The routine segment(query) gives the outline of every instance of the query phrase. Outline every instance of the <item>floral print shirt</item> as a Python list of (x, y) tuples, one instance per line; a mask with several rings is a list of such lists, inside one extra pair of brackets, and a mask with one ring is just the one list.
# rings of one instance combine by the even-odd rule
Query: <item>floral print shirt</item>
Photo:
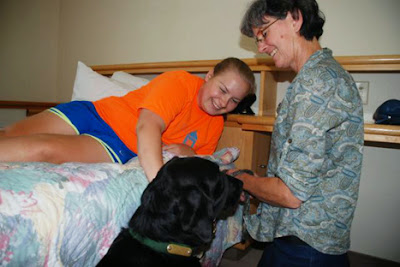
[(283, 208), (261, 203), (256, 214), (245, 217), (246, 227), (252, 237), (260, 241), (270, 241), (276, 237), (291, 235), (298, 237), (320, 252), (330, 254), (344, 254), (350, 247), (350, 229), (358, 197), (362, 158), (364, 129), (362, 102), (352, 77), (332, 56), (331, 50), (323, 48), (312, 55), (290, 85), (283, 100), (279, 106), (273, 133), (267, 175), (269, 177), (279, 177), (290, 189), (293, 194), (304, 203), (297, 209)]

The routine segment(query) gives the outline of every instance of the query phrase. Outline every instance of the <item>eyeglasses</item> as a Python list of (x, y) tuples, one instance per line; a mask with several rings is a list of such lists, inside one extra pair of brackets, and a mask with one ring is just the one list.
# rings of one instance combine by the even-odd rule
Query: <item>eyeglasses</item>
[[(271, 26), (280, 19), (277, 19), (275, 20), (263, 29), (258, 31), (258, 33), (255, 38), (255, 41), (256, 45), (257, 45), (262, 42), (267, 38), (267, 29)], [(262, 37), (260, 38), (258, 37), (260, 34), (260, 32)]]

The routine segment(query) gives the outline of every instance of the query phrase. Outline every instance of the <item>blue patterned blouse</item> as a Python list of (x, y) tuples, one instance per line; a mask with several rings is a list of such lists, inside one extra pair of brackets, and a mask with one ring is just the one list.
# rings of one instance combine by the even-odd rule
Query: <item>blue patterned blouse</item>
[(283, 100), (279, 106), (273, 134), (267, 177), (280, 177), (296, 197), (303, 201), (301, 207), (297, 209), (282, 208), (263, 203), (259, 205), (257, 214), (245, 217), (247, 229), (253, 238), (260, 241), (270, 241), (275, 237), (295, 235), (319, 251), (328, 254), (341, 254), (346, 252), (350, 245), (350, 228), (357, 201), (363, 153), (363, 113), (361, 100), (353, 79), (332, 56), (331, 50), (325, 48), (313, 54), (297, 75), (289, 87)]

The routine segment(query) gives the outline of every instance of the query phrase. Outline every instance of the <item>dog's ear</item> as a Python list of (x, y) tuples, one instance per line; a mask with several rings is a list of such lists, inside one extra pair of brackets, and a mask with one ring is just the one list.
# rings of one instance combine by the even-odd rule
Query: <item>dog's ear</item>
[(240, 199), (240, 196), (242, 192), (243, 182), (231, 176), (221, 172), (219, 178), (220, 183), (218, 189), (217, 197), (215, 201), (214, 208), (215, 217), (219, 218), (223, 218), (229, 215), (233, 212)]
[(172, 174), (168, 169), (171, 164), (179, 158), (175, 157), (169, 161), (158, 171), (157, 176), (153, 180), (146, 188), (142, 195), (141, 200), (141, 205), (145, 207), (151, 211), (156, 211), (161, 208), (166, 209), (165, 205), (168, 205), (172, 202), (168, 201), (172, 194), (173, 187), (175, 186), (174, 179), (171, 175)]
[(151, 210), (157, 206), (157, 195), (162, 194), (162, 190), (159, 190), (164, 187), (163, 184), (166, 183), (162, 180), (164, 179), (159, 179), (155, 178), (151, 183), (149, 183), (142, 195), (141, 198), (141, 205)]
[(182, 230), (186, 232), (190, 232), (194, 234), (198, 240), (199, 240), (203, 243), (207, 243), (211, 242), (213, 237), (212, 228), (212, 221), (211, 217), (213, 213), (213, 203), (206, 196), (201, 190), (196, 189), (185, 192), (182, 192), (181, 199), (179, 209), (179, 214)]

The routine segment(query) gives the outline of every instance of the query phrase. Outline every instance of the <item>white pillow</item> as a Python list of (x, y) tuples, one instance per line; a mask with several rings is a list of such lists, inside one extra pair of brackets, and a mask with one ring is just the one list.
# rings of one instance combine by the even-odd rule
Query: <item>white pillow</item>
[[(95, 101), (105, 97), (112, 96), (122, 96), (130, 91), (134, 90), (145, 84), (145, 79), (131, 75), (127, 73), (127, 75), (132, 76), (130, 79), (130, 83), (125, 82), (108, 78), (94, 71), (83, 63), (78, 60), (77, 71), (73, 90), (72, 99), (70, 100), (80, 100)], [(135, 83), (131, 82), (135, 79), (140, 82)], [(140, 86), (136, 84), (141, 84)]]
[(116, 73), (115, 71), (111, 77), (111, 79), (122, 83), (130, 86), (134, 89), (140, 88), (141, 87), (145, 85), (149, 82), (149, 80), (144, 78), (138, 77), (122, 71), (117, 71)]

